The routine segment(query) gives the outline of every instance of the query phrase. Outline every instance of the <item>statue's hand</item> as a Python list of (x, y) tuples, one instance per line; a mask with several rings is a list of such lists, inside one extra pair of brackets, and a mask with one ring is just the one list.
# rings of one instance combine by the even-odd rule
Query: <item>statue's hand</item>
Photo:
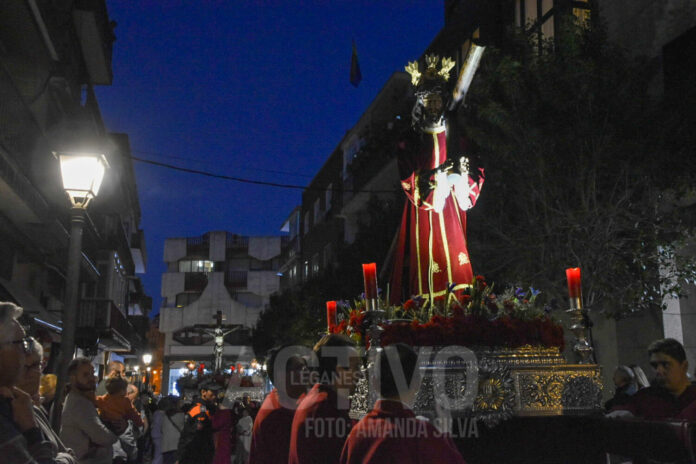
[(434, 179), (433, 208), (436, 212), (440, 213), (443, 211), (445, 204), (447, 198), (451, 193), (446, 171), (439, 171), (435, 174)]

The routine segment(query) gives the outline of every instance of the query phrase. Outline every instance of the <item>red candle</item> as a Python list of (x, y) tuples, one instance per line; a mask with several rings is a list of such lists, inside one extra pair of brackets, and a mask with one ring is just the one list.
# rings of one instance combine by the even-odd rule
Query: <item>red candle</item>
[(376, 267), (376, 263), (368, 263), (366, 264), (362, 264), (363, 270), (364, 283), (365, 295), (365, 299), (377, 299), (377, 286)]
[(327, 325), (329, 332), (337, 325), (337, 306), (336, 301), (326, 301), (327, 321)]
[(567, 280), (569, 295), (570, 299), (581, 299), (581, 272), (580, 268), (570, 268), (566, 270)]

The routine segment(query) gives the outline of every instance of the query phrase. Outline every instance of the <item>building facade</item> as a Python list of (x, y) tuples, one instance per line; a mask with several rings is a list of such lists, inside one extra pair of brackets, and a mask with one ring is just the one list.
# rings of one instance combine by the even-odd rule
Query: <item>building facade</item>
[(301, 203), (290, 213), (281, 230), (288, 233), (288, 240), (281, 259), (282, 288), (293, 287), (319, 276), (332, 267), (338, 252), (341, 248), (354, 242), (357, 233), (367, 217), (366, 211), (370, 200), (375, 197), (379, 201), (396, 201), (400, 193), (398, 170), (394, 153), (396, 146), (389, 143), (390, 137), (408, 117), (412, 93), (409, 76), (404, 72), (396, 72), (390, 78), (373, 101), (353, 127), (343, 137), (303, 193)]
[(88, 208), (83, 243), (79, 295), (77, 346), (89, 355), (117, 352), (123, 354), (133, 352), (143, 340), (129, 319), (146, 317), (150, 304), (137, 275), (145, 272), (146, 258), (144, 236), (140, 226), (140, 210), (127, 135), (109, 134), (102, 120), (94, 89), (99, 85), (110, 85), (112, 80), (111, 55), (115, 34), (104, 0), (61, 2), (31, 0), (1, 2), (0, 14), (0, 300), (11, 300), (24, 307), (31, 333), (40, 334), (50, 359), (46, 373), (52, 371), (60, 343), (70, 224), (70, 203), (63, 189), (58, 161), (52, 153), (59, 149), (78, 149), (79, 137), (100, 139), (106, 148), (105, 155), (112, 168), (107, 172), (101, 193)]
[(225, 334), (223, 356), (225, 366), (238, 363), (249, 363), (254, 357), (249, 341), (250, 330), (255, 324), (261, 312), (269, 303), (270, 295), (280, 289), (280, 278), (279, 274), (281, 247), (287, 239), (279, 236), (263, 237), (242, 236), (223, 231), (212, 231), (198, 237), (180, 238), (170, 238), (165, 241), (164, 260), (167, 264), (167, 271), (162, 277), (162, 305), (159, 318), (159, 331), (165, 335), (163, 358), (162, 390), (164, 394), (173, 390), (176, 380), (184, 373), (189, 362), (201, 363), (210, 369), (214, 360), (214, 342), (213, 330), (220, 311)]

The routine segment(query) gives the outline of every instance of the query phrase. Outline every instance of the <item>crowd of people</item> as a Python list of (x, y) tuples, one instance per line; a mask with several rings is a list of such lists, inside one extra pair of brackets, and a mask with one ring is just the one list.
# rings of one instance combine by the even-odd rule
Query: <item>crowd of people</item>
[[(42, 375), (44, 363), (41, 344), (27, 335), (18, 321), (22, 309), (13, 304), (0, 302), (0, 460), (5, 463), (118, 464), (142, 463), (165, 464), (390, 463), (464, 463), (447, 429), (414, 414), (412, 407), (419, 384), (417, 354), (408, 345), (396, 344), (385, 347), (377, 358), (375, 368), (379, 398), (370, 412), (357, 422), (349, 416), (350, 398), (362, 376), (363, 361), (353, 341), (343, 335), (327, 334), (311, 349), (300, 347), (283, 347), (270, 352), (268, 374), (274, 387), (260, 406), (247, 396), (235, 400), (225, 396), (224, 387), (211, 380), (200, 384), (196, 396), (187, 404), (178, 396), (155, 397), (127, 380), (124, 363), (110, 362), (102, 380), (97, 384), (92, 360), (80, 356), (73, 359), (68, 369), (69, 385), (63, 404), (54, 402), (56, 376)], [(656, 373), (651, 385), (639, 366), (618, 366), (613, 377), (617, 394), (605, 404), (608, 418), (626, 418), (696, 420), (696, 387), (688, 377), (688, 364), (683, 346), (677, 340), (665, 339), (654, 342), (648, 349), (649, 362)], [(61, 408), (61, 428), (54, 431), (49, 420), (52, 408)]]

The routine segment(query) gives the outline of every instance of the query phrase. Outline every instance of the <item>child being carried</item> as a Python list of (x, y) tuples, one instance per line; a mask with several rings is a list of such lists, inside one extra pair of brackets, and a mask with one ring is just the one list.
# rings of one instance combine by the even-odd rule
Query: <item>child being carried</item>
[(124, 431), (117, 425), (130, 419), (136, 427), (143, 427), (144, 424), (140, 415), (131, 402), (126, 396), (128, 382), (124, 379), (120, 377), (111, 377), (106, 380), (105, 384), (107, 395), (97, 396), (95, 403), (99, 411), (100, 417), (107, 427), (116, 433)]

